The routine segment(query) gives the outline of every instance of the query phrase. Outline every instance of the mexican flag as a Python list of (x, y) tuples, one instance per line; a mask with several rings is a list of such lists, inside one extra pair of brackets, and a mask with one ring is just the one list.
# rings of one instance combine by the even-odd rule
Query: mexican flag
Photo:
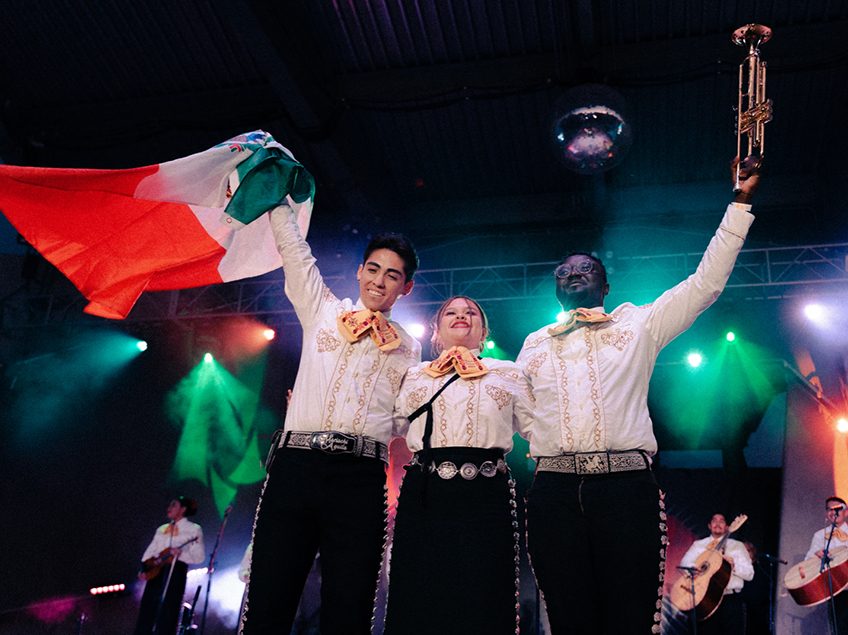
[(284, 203), (294, 208), (302, 235), (306, 237), (314, 194), (314, 179), (289, 151), (263, 131), (254, 131), (234, 138), (195, 155), (155, 165), (122, 170), (39, 168), (0, 165), (0, 210), (23, 237), (74, 284), (89, 301), (85, 312), (108, 318), (125, 319), (143, 291), (182, 289), (242, 279), (270, 272), (281, 265), (266, 212)]

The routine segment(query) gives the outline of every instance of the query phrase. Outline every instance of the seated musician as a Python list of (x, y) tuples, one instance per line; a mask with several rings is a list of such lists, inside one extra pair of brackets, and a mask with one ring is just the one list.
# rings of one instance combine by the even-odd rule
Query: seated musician
[(155, 631), (159, 635), (171, 635), (175, 633), (185, 590), (188, 565), (201, 563), (206, 556), (201, 526), (187, 519), (197, 513), (197, 503), (192, 499), (181, 496), (170, 502), (167, 509), (168, 522), (157, 529), (151, 542), (144, 553), (139, 578), (147, 580), (141, 602), (135, 635), (147, 635)]
[[(825, 502), (825, 508), (827, 525), (813, 534), (810, 546), (804, 559), (815, 557), (822, 558), (826, 545), (831, 556), (836, 549), (848, 547), (848, 506), (843, 499), (836, 496), (829, 496)], [(834, 604), (838, 633), (848, 633), (848, 593), (839, 593), (834, 599)]]
[[(745, 582), (754, 579), (754, 570), (748, 551), (743, 542), (727, 538), (723, 547), (723, 557), (731, 564), (731, 575), (718, 608), (711, 616), (698, 626), (698, 634), (742, 635), (746, 634), (746, 611), (743, 599), (739, 594)], [(681, 561), (681, 567), (696, 567), (698, 557), (709, 549), (716, 549), (729, 530), (725, 516), (720, 513), (715, 513), (707, 524), (711, 535), (693, 542)]]

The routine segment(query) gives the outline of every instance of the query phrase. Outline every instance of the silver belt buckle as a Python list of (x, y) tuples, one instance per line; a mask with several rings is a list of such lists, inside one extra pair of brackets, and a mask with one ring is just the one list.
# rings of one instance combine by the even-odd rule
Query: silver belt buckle
[(482, 476), (489, 478), (493, 477), (497, 473), (499, 466), (493, 462), (487, 460), (480, 465), (479, 471)]
[(610, 473), (609, 458), (606, 453), (577, 453), (574, 455), (575, 461), (575, 472), (579, 475), (605, 474)]
[(341, 433), (328, 432), (313, 432), (310, 436), (309, 444), (311, 448), (331, 454), (346, 453), (350, 453), (354, 450), (350, 446), (350, 441), (355, 441), (355, 437)]
[(461, 477), (467, 480), (473, 480), (477, 476), (478, 472), (477, 466), (472, 463), (464, 463), (460, 468), (459, 472)]
[(441, 463), (436, 467), (436, 471), (439, 477), (446, 480), (452, 479), (459, 471), (454, 463), (447, 461), (442, 463)]

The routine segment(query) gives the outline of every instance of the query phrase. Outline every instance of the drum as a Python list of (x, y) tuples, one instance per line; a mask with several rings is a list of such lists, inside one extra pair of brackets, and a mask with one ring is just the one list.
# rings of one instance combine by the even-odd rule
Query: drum
[[(815, 556), (796, 564), (788, 570), (784, 577), (784, 583), (789, 593), (800, 606), (813, 606), (827, 600), (830, 596), (831, 585), (835, 595), (845, 589), (848, 585), (848, 547), (841, 547), (831, 551), (831, 559), (828, 575), (828, 569), (821, 571), (821, 559)], [(828, 580), (830, 574), (832, 585)]]

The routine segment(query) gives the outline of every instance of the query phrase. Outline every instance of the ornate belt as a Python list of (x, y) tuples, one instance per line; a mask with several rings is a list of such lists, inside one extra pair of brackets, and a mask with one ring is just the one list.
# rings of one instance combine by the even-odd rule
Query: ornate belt
[(474, 463), (468, 462), (464, 463), (459, 467), (451, 461), (445, 461), (438, 464), (432, 462), (427, 466), (421, 463), (419, 455), (416, 453), (409, 465), (418, 466), (422, 469), (437, 474), (441, 479), (448, 480), (454, 478), (457, 474), (466, 480), (472, 480), (479, 475), (488, 478), (494, 477), (498, 473), (507, 473), (507, 468), (506, 462), (500, 458), (495, 461), (488, 460), (483, 462), (479, 466)]
[(591, 475), (645, 470), (650, 468), (650, 463), (645, 453), (637, 450), (618, 452), (574, 453), (538, 458), (536, 471), (556, 472), (583, 475)]
[(330, 454), (347, 454), (359, 457), (376, 458), (388, 463), (388, 449), (386, 445), (370, 437), (333, 431), (304, 432), (288, 431), (282, 437), (279, 444), (279, 448), (289, 448), (318, 450)]

